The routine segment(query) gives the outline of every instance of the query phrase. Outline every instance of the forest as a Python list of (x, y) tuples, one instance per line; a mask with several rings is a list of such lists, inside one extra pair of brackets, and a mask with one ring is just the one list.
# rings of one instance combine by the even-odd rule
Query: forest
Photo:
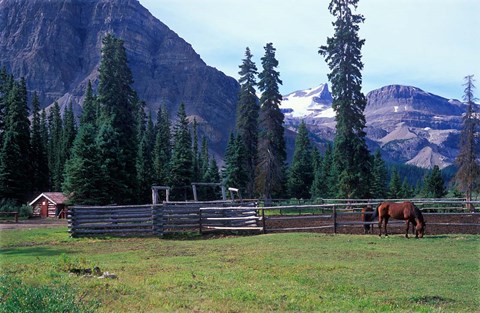
[[(365, 144), (365, 97), (361, 91), (361, 71), (363, 67), (360, 51), (364, 41), (358, 37), (358, 24), (363, 23), (363, 16), (355, 14), (347, 4), (345, 14), (339, 15), (336, 6), (344, 5), (333, 1), (329, 10), (337, 17), (334, 36), (327, 39), (327, 45), (319, 47), (319, 54), (324, 57), (331, 71), (328, 77), (332, 85), (333, 107), (336, 112), (336, 139), (322, 151), (310, 141), (306, 125), (302, 122), (298, 128), (292, 160), (288, 165), (284, 132), (284, 117), (279, 107), (282, 97), (279, 91), (281, 80), (273, 43), (266, 43), (260, 71), (253, 62), (250, 48), (246, 48), (245, 57), (239, 67), (240, 83), (235, 130), (231, 133), (222, 161), (209, 155), (208, 138), (199, 138), (196, 120), (188, 118), (186, 106), (182, 103), (173, 120), (166, 106), (159, 107), (155, 122), (132, 87), (133, 79), (128, 63), (123, 41), (110, 33), (103, 38), (98, 88), (94, 91), (90, 82), (86, 88), (81, 117), (75, 117), (71, 104), (62, 113), (57, 102), (47, 110), (41, 109), (36, 93), (27, 100), (27, 82), (22, 78), (18, 79), (3, 68), (0, 73), (0, 209), (23, 204), (42, 191), (60, 191), (69, 197), (70, 204), (142, 204), (151, 202), (151, 185), (162, 185), (172, 187), (171, 200), (191, 200), (191, 182), (221, 183), (228, 187), (238, 188), (244, 198), (282, 199), (353, 198), (381, 198), (444, 197), (450, 188), (450, 194), (459, 197), (479, 190), (479, 168), (475, 149), (461, 150), (456, 167), (443, 172), (437, 167), (427, 170), (401, 164), (385, 164), (379, 149), (372, 154)], [(465, 99), (470, 108), (464, 120), (465, 126), (462, 147), (475, 147), (478, 143), (475, 135), (478, 124), (471, 109), (473, 102), (473, 77), (467, 76)], [(219, 191), (204, 189), (199, 196), (201, 200), (219, 199)], [(339, 46), (352, 48), (342, 50)], [(344, 80), (345, 75), (353, 79)]]

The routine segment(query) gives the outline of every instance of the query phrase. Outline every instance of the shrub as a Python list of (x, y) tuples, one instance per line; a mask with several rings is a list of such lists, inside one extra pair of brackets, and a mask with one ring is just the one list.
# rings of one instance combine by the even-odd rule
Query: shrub
[(30, 206), (25, 204), (20, 206), (15, 199), (1, 199), (0, 202), (0, 212), (18, 212), (20, 217), (31, 217), (33, 214), (33, 208)]

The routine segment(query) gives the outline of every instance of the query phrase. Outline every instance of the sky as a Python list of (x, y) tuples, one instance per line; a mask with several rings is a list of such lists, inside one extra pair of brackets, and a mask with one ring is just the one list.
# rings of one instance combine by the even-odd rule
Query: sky
[[(332, 15), (328, 11), (329, 0), (140, 0), (141, 4), (149, 10), (152, 14), (189, 43), (205, 62), (232, 77), (238, 79), (239, 66), (244, 58), (245, 48), (249, 46), (257, 66), (261, 72), (261, 59), (266, 44), (271, 42), (276, 49), (276, 57), (279, 62), (278, 70), (283, 84), (279, 87), (282, 94), (313, 87), (328, 82), (327, 75), (330, 71), (322, 56), (318, 54), (318, 48), (326, 43), (327, 37), (333, 37)], [(391, 84), (398, 84), (414, 86), (446, 98), (459, 99), (463, 97), (465, 75), (475, 75), (478, 87), (475, 95), (480, 98), (480, 23), (480, 0), (360, 0), (356, 13), (362, 14), (366, 21), (360, 25), (360, 37), (366, 40), (362, 50), (362, 60), (364, 64), (362, 89), (364, 93)]]

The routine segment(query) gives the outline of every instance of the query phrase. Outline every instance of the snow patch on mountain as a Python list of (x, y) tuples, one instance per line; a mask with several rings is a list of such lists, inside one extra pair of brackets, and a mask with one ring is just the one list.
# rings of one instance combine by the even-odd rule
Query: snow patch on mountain
[(335, 113), (331, 106), (332, 102), (332, 98), (327, 84), (322, 84), (319, 86), (304, 90), (299, 90), (283, 96), (282, 102), (280, 108), (287, 118), (289, 117), (296, 118), (308, 116), (321, 118), (322, 117), (327, 118), (334, 117)]

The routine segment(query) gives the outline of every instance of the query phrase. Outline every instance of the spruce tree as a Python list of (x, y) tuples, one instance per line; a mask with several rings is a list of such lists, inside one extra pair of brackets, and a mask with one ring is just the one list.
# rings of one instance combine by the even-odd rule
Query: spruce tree
[(435, 165), (429, 174), (426, 176), (424, 184), (425, 192), (425, 196), (430, 197), (437, 198), (441, 198), (446, 195), (445, 183), (438, 165)]
[(3, 130), (2, 135), (2, 144), (0, 148), (0, 199), (11, 199), (20, 202), (26, 201), (31, 190), (31, 185), (30, 138), (30, 122), (28, 118), (28, 110), (26, 84), (24, 78), (19, 82), (13, 81), (12, 75), (12, 82), (5, 90), (5, 113)]
[[(35, 92), (32, 99), (32, 112), (31, 139), (30, 143), (32, 160), (31, 158), (32, 174), (32, 190), (37, 192), (48, 191), (48, 168), (47, 153), (44, 139), (42, 137), (42, 128), (46, 128), (46, 125), (42, 123), (40, 112), (40, 102), (37, 93)], [(43, 123), (45, 123), (44, 119)]]
[[(76, 134), (76, 127), (75, 120), (72, 103), (71, 102), (64, 112), (63, 122), (62, 141), (62, 172), (63, 174), (64, 165), (66, 161), (70, 158), (71, 154), (71, 150)], [(63, 182), (63, 176), (62, 179)]]
[(240, 189), (242, 193), (245, 192), (248, 179), (247, 173), (244, 170), (244, 165), (246, 161), (246, 158), (244, 142), (240, 136), (235, 136), (231, 133), (229, 141), (227, 147), (224, 159), (225, 165), (223, 172), (223, 180), (227, 187), (232, 187)]
[(253, 56), (247, 46), (245, 53), (245, 59), (242, 60), (242, 65), (239, 66), (240, 70), (239, 73), (240, 75), (239, 82), (241, 86), (237, 106), (237, 121), (236, 126), (237, 132), (243, 142), (246, 158), (243, 168), (247, 176), (247, 183), (245, 187), (245, 195), (253, 199), (255, 186), (255, 170), (257, 153), (258, 133), (258, 126), (259, 106), (255, 88), (257, 84), (256, 82), (257, 68), (255, 64), (252, 60)]
[[(480, 113), (475, 108), (475, 102), (474, 91), (475, 87), (474, 82), (473, 75), (465, 76), (465, 85), (464, 96), (463, 98), (467, 106), (466, 112), (463, 118), (463, 126), (460, 139), (459, 152), (456, 158), (455, 162), (458, 168), (454, 179), (459, 190), (463, 191), (467, 201), (471, 201), (473, 192), (480, 192), (480, 165), (479, 161), (480, 147), (480, 140), (478, 136), (480, 132), (480, 123), (478, 118), (474, 117)], [(467, 205), (471, 211), (472, 209), (472, 205)]]
[(93, 91), (90, 79), (88, 83), (83, 103), (82, 110), (82, 114), (80, 118), (80, 125), (88, 123), (95, 127), (96, 127), (97, 123), (98, 113), (98, 108), (96, 100), (96, 96)]
[(153, 181), (153, 161), (152, 157), (155, 133), (154, 134), (153, 125), (150, 115), (147, 119), (144, 107), (145, 109), (145, 103), (141, 101), (138, 108), (137, 119), (137, 136), (138, 148), (136, 160), (137, 182), (138, 183), (137, 190), (137, 198), (140, 203), (150, 203), (151, 197), (151, 188)]
[(153, 154), (153, 161), (154, 175), (153, 182), (157, 185), (167, 185), (170, 172), (171, 150), (172, 149), (171, 145), (170, 122), (167, 110), (165, 106), (163, 106), (158, 109), (157, 117), (156, 130), (156, 135)]
[[(216, 183), (220, 182), (220, 175), (218, 166), (216, 161), (215, 158), (211, 158), (205, 177), (205, 181), (208, 182), (212, 183)], [(220, 197), (220, 195), (217, 187), (212, 187), (210, 188), (206, 188), (204, 192), (203, 191), (202, 196), (204, 196), (206, 201), (218, 200)]]
[(63, 192), (69, 196), (70, 202), (76, 204), (97, 205), (113, 203), (115, 201), (110, 197), (108, 188), (109, 178), (105, 179), (105, 168), (102, 167), (103, 161), (100, 156), (100, 152), (98, 143), (97, 124), (97, 110), (94, 95), (89, 81), (85, 94), (82, 114), (80, 118), (80, 124), (77, 135), (73, 143), (70, 156), (65, 165), (65, 178), (62, 187)]
[(74, 204), (93, 205), (102, 205), (112, 203), (112, 199), (109, 194), (109, 190), (105, 186), (104, 172), (102, 166), (103, 161), (100, 157), (99, 150), (97, 144), (97, 134), (95, 124), (84, 122), (80, 127), (77, 135), (74, 141), (71, 154), (73, 155), (67, 162), (65, 166), (65, 179), (62, 186), (63, 192), (69, 196), (69, 201)]
[(337, 18), (333, 24), (335, 33), (333, 37), (327, 39), (327, 45), (320, 47), (319, 52), (325, 59), (331, 71), (328, 76), (332, 86), (332, 93), (333, 101), (332, 106), (336, 113), (336, 133), (334, 145), (334, 165), (338, 173), (338, 196), (352, 198), (370, 198), (371, 162), (369, 152), (365, 140), (366, 134), (364, 130), (366, 122), (363, 114), (366, 104), (366, 98), (361, 91), (362, 79), (361, 71), (364, 67), (361, 58), (361, 49), (365, 41), (358, 36), (359, 26), (364, 20), (364, 16), (351, 12), (357, 8), (358, 0), (332, 0), (329, 6), (330, 13)]
[(49, 133), (48, 156), (48, 162), (51, 181), (51, 189), (54, 191), (60, 191), (63, 179), (63, 148), (62, 144), (63, 124), (60, 112), (59, 104), (55, 102), (50, 112), (48, 120), (49, 120)]
[(308, 137), (308, 131), (303, 120), (298, 129), (297, 137), (296, 138), (293, 159), (288, 172), (288, 177), (287, 184), (288, 194), (292, 197), (306, 199), (310, 199), (310, 190), (313, 179), (313, 170), (312, 149), (310, 141)]
[(193, 123), (192, 130), (193, 128), (193, 136), (192, 141), (193, 139), (192, 150), (193, 158), (192, 163), (193, 161), (192, 169), (193, 167), (193, 173), (192, 180), (195, 182), (200, 182), (202, 176), (200, 170), (200, 156), (198, 144), (198, 127), (197, 123), (196, 118), (194, 118)]
[[(102, 41), (102, 57), (99, 69), (99, 80), (97, 100), (100, 107), (99, 127), (100, 157), (109, 165), (104, 167), (106, 179), (110, 180), (109, 190), (115, 203), (125, 204), (134, 202), (137, 183), (137, 177), (135, 160), (137, 153), (136, 119), (137, 105), (135, 93), (131, 86), (133, 82), (132, 75), (127, 63), (127, 58), (123, 41), (109, 34)], [(107, 134), (112, 134), (111, 138), (107, 138)]]
[(171, 162), (171, 169), (169, 183), (173, 189), (175, 189), (177, 193), (172, 196), (185, 200), (187, 199), (187, 191), (190, 187), (192, 181), (193, 171), (192, 137), (188, 126), (188, 122), (185, 110), (185, 106), (181, 102), (177, 116), (177, 122), (174, 128), (174, 144)]
[(268, 43), (265, 47), (265, 55), (261, 58), (263, 70), (259, 75), (259, 81), (258, 85), (259, 89), (262, 93), (260, 100), (260, 108), (258, 128), (259, 128), (258, 141), (258, 150), (255, 182), (257, 191), (263, 198), (268, 200), (275, 196), (280, 196), (283, 191), (285, 182), (285, 174), (286, 146), (284, 136), (284, 116), (279, 107), (282, 99), (278, 85), (282, 83), (276, 70), (278, 63), (275, 57), (275, 49), (272, 43)]
[(396, 199), (401, 197), (401, 182), (399, 174), (395, 166), (392, 170), (391, 175), (389, 186), (389, 192), (388, 196), (393, 199)]
[(388, 175), (387, 169), (381, 155), (380, 149), (377, 149), (373, 157), (373, 161), (372, 180), (371, 189), (372, 187), (371, 193), (373, 198), (380, 199), (387, 197), (387, 173)]

